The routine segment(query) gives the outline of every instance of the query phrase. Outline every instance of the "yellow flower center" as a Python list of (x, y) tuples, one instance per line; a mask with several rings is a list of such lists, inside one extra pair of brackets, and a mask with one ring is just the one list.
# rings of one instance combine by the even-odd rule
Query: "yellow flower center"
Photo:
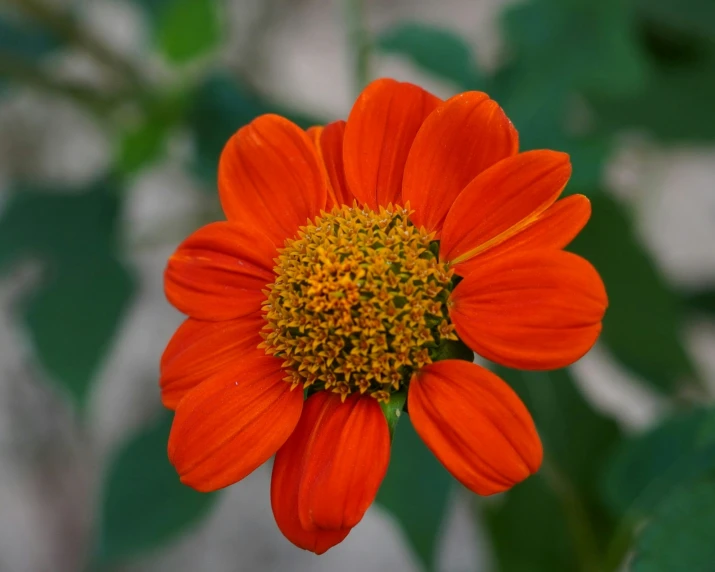
[(408, 208), (387, 206), (376, 212), (354, 205), (334, 209), (301, 229), (296, 238), (287, 240), (276, 261), (276, 281), (270, 286), (264, 308), (266, 324), (263, 330), (263, 346), (267, 354), (283, 358), (289, 375), (286, 379), (296, 387), (328, 390), (346, 397), (353, 392), (368, 393), (381, 401), (388, 401), (391, 395), (408, 383), (414, 371), (432, 362), (442, 342), (457, 339), (448, 317), (447, 300), (452, 287), (452, 270), (439, 261), (434, 236), (410, 223)]

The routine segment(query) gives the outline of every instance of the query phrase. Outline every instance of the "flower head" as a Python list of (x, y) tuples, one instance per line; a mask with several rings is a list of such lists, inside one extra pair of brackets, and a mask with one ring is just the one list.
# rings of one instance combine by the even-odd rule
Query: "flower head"
[(481, 92), (466, 92), (444, 102), (414, 85), (385, 79), (372, 82), (358, 98), (347, 120), (304, 131), (284, 118), (265, 114), (241, 129), (228, 141), (219, 164), (219, 193), (227, 221), (209, 224), (188, 237), (171, 257), (166, 272), (166, 295), (172, 304), (189, 316), (170, 341), (161, 362), (162, 402), (176, 412), (168, 453), (183, 482), (204, 492), (235, 484), (275, 454), (270, 498), (277, 524), (290, 541), (320, 554), (344, 539), (372, 503), (390, 462), (390, 431), (381, 405), (407, 393), (407, 408), (416, 431), (453, 476), (474, 492), (486, 495), (505, 491), (539, 469), (543, 449), (528, 411), (510, 387), (483, 366), (445, 357), (445, 347), (460, 341), (485, 358), (510, 367), (539, 370), (565, 367), (581, 357), (596, 342), (608, 300), (601, 279), (588, 261), (563, 250), (587, 222), (591, 207), (586, 197), (574, 195), (558, 200), (572, 172), (567, 154), (547, 150), (518, 153), (517, 133), (498, 105)]
[(366, 393), (382, 401), (389, 401), (391, 395), (406, 386), (415, 372), (429, 363), (443, 340), (457, 339), (448, 316), (447, 304), (453, 272), (432, 247), (432, 235), (409, 222), (409, 211), (405, 208), (381, 207), (377, 212), (358, 206), (354, 200), (352, 206), (335, 207), (331, 213), (324, 213), (299, 231), (297, 240), (287, 240), (275, 264), (276, 277), (265, 302), (264, 348), (268, 354), (283, 358), (293, 382), (300, 387), (326, 390), (339, 394), (343, 401), (353, 392)]

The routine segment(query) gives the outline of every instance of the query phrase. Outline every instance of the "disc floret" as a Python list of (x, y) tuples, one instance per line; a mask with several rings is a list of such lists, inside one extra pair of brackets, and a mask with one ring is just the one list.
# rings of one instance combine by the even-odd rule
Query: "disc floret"
[(452, 270), (438, 259), (435, 237), (409, 222), (409, 208), (388, 206), (376, 212), (353, 204), (335, 208), (301, 229), (296, 238), (287, 240), (276, 261), (276, 281), (268, 288), (264, 311), (263, 346), (267, 354), (283, 358), (288, 373), (287, 380), (295, 387), (326, 390), (340, 394), (344, 399), (353, 392), (367, 393), (381, 401), (389, 401), (390, 395), (408, 384), (413, 372), (432, 362), (440, 342), (457, 339), (448, 316), (447, 301), (451, 288)]

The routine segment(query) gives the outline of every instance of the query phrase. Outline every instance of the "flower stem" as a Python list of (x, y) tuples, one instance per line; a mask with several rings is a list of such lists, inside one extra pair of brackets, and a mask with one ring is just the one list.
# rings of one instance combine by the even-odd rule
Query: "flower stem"
[[(587, 500), (570, 479), (549, 456), (545, 455), (542, 464), (541, 472), (549, 486), (560, 502), (573, 544), (576, 556), (580, 564), (579, 569), (585, 572), (608, 572), (603, 563), (599, 548), (598, 541), (589, 512)], [(533, 391), (534, 380), (541, 381), (548, 388), (549, 376), (548, 372), (520, 372), (526, 383), (526, 387), (532, 398), (534, 410), (541, 410), (544, 416), (550, 415), (551, 411), (548, 402), (544, 400), (544, 395)]]
[(542, 464), (542, 473), (560, 501), (574, 542), (575, 549), (581, 565), (581, 569), (585, 572), (605, 572), (601, 564), (597, 541), (589, 517), (588, 512), (581, 497), (570, 482), (546, 457)]
[(370, 79), (370, 60), (372, 48), (372, 43), (366, 25), (364, 0), (345, 0), (345, 5), (344, 14), (351, 54), (353, 61), (355, 91), (358, 93), (366, 86)]

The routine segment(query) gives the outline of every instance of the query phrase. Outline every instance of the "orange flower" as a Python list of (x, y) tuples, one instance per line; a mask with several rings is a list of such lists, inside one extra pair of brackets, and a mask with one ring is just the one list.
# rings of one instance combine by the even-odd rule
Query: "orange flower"
[(390, 433), (381, 405), (406, 392), (408, 411), (417, 433), (456, 479), (476, 493), (486, 495), (504, 491), (539, 469), (543, 450), (530, 415), (515, 393), (496, 375), (474, 363), (442, 358), (445, 348), (459, 339), (485, 358), (510, 367), (536, 370), (566, 367), (586, 353), (598, 337), (607, 300), (602, 281), (589, 262), (562, 250), (584, 226), (590, 215), (590, 202), (579, 194), (557, 201), (572, 172), (567, 154), (544, 150), (518, 153), (517, 133), (499, 106), (482, 93), (468, 91), (444, 102), (414, 85), (383, 79), (371, 83), (357, 99), (347, 121), (303, 131), (285, 118), (266, 114), (239, 130), (226, 145), (219, 164), (219, 196), (228, 221), (209, 224), (188, 237), (169, 260), (165, 281), (168, 300), (189, 317), (171, 339), (161, 361), (162, 402), (176, 412), (169, 443), (169, 456), (184, 483), (205, 492), (235, 484), (275, 454), (270, 498), (277, 524), (288, 539), (300, 547), (320, 554), (344, 539), (370, 506), (386, 473), (390, 454)]

